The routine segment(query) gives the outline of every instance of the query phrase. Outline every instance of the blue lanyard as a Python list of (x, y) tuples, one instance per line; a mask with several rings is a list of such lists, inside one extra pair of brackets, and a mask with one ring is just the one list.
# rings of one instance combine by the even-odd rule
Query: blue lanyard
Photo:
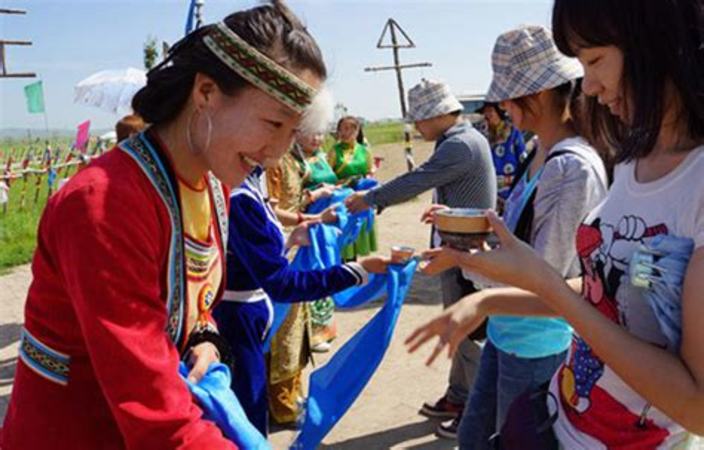
[(519, 181), (511, 192), (506, 202), (504, 216), (504, 220), (507, 226), (511, 231), (515, 231), (518, 222), (523, 212), (534, 192), (544, 169), (544, 164), (538, 170), (532, 178), (528, 181), (529, 169), (526, 170)]

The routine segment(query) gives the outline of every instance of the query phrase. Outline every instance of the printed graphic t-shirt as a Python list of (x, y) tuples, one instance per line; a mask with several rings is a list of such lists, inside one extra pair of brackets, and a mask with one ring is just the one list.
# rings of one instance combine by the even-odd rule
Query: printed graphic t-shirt
[[(641, 339), (661, 348), (667, 348), (667, 339), (660, 329), (652, 309), (639, 290), (630, 285), (627, 270), (631, 256), (641, 243), (646, 244), (655, 236), (663, 234), (694, 239), (695, 249), (704, 245), (704, 146), (691, 151), (682, 163), (666, 176), (652, 182), (638, 183), (635, 177), (635, 161), (616, 167), (614, 184), (606, 200), (589, 215), (577, 231), (577, 250), (583, 269), (584, 298), (607, 317)], [(685, 430), (639, 395), (596, 356), (584, 340), (575, 335), (566, 360), (551, 381), (551, 391), (557, 399), (559, 418), (553, 428), (563, 448), (603, 448), (662, 449), (687, 448), (690, 436)]]

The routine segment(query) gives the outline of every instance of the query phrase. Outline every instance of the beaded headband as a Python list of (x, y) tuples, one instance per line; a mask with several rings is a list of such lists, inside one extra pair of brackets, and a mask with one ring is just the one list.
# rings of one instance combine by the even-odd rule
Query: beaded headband
[(213, 25), (212, 29), (203, 38), (203, 42), (222, 62), (239, 75), (258, 88), (270, 95), (277, 100), (298, 112), (303, 112), (313, 100), (317, 91), (295, 75), (278, 64), (246, 42), (227, 26), (221, 22)]

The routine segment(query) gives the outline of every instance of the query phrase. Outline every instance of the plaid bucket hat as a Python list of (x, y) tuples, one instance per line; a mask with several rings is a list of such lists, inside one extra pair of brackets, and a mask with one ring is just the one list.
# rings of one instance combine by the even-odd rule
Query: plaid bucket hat
[(576, 59), (567, 57), (559, 52), (553, 40), (551, 32), (542, 26), (524, 26), (502, 34), (497, 38), (492, 55), (493, 78), (485, 101), (496, 102), (513, 99), (551, 89), (583, 76), (583, 69), (581, 65)]
[(463, 106), (451, 92), (447, 84), (437, 81), (423, 79), (421, 82), (409, 90), (408, 97), (409, 110), (406, 119), (411, 122), (429, 119), (450, 113), (463, 110)]

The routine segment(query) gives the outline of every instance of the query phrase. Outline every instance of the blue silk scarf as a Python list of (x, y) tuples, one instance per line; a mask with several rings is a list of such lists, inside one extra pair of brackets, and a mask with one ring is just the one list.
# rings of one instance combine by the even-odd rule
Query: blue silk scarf
[(212, 421), (220, 428), (226, 438), (232, 441), (241, 449), (256, 450), (271, 450), (271, 446), (266, 439), (249, 421), (239, 401), (230, 387), (231, 373), (227, 366), (221, 363), (215, 363), (211, 364), (203, 377), (198, 383), (193, 383), (186, 379), (189, 371), (184, 362), (180, 362), (179, 372), (204, 413), (204, 419)]
[(386, 289), (387, 299), (385, 305), (371, 320), (336, 352), (326, 365), (311, 374), (309, 382), (309, 395), (305, 405), (305, 418), (300, 432), (292, 448), (311, 450), (317, 448), (327, 434), (349, 409), (371, 378), (383, 358), (392, 337), (400, 311), (417, 266), (418, 260), (414, 259), (402, 266), (390, 266), (387, 274), (374, 276), (368, 285), (358, 289), (347, 298), (347, 306), (355, 306), (363, 304), (374, 299)]

